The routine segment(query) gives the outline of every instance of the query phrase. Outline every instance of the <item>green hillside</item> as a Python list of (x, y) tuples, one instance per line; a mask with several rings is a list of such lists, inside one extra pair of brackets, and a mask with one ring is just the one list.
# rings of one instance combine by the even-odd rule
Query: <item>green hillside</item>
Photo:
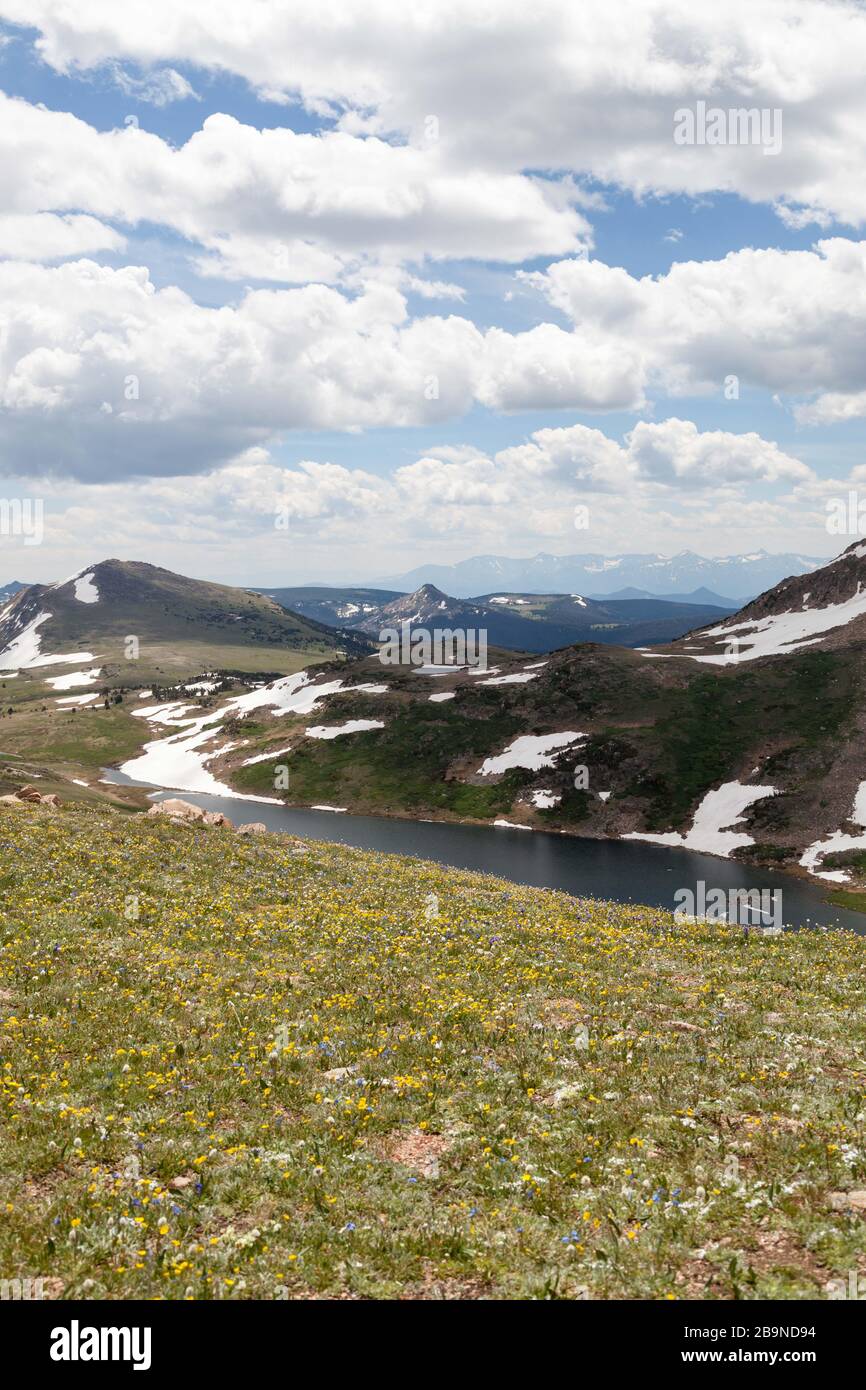
[(429, 864), (270, 835), (250, 837), (79, 807), (58, 810), (0, 805), (0, 1003), (4, 1120), (0, 1142), (0, 1265), (6, 1277), (43, 1277), (50, 1297), (203, 1299), (296, 1298), (816, 1298), (866, 1259), (866, 1228), (853, 1206), (863, 1198), (864, 940), (843, 932), (750, 936), (717, 924), (685, 924), (652, 909), (579, 900)]

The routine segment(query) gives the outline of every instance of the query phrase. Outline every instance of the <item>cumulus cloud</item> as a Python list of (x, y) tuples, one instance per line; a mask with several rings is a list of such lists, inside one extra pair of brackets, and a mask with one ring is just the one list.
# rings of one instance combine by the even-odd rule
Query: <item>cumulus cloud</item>
[(636, 279), (622, 269), (585, 258), (553, 263), (547, 270), (520, 276), (572, 322), (577, 338), (610, 353), (630, 355), (643, 382), (673, 394), (721, 393), (727, 377), (736, 376), (742, 384), (818, 399), (815, 405), (803, 404), (803, 420), (826, 420), (860, 412), (866, 377), (866, 242), (841, 238), (820, 240), (812, 251), (752, 250), (733, 251), (720, 260), (677, 262), (666, 275)]
[(230, 278), (260, 278), (291, 283), (332, 282), (366, 264), (388, 265), (460, 257), (494, 259), (516, 264), (531, 258), (585, 251), (592, 244), (589, 223), (573, 203), (570, 188), (537, 178), (480, 169), (456, 175), (438, 142), (419, 148), (335, 131), (302, 135), (284, 127), (260, 131), (226, 114), (214, 114), (179, 148), (135, 125), (104, 133), (74, 116), (0, 94), (0, 160), (6, 205), (21, 214), (74, 210), (131, 226), (147, 222), (172, 229), (199, 247), (193, 254), (202, 273)]
[[(45, 507), (46, 554), (22, 559), (68, 571), (108, 553), (151, 558), (188, 571), (191, 546), (200, 569), (209, 550), (219, 556), (220, 574), (251, 581), (250, 554), (255, 553), (256, 574), (300, 580), (317, 571), (332, 575), (354, 564), (356, 574), (381, 571), (383, 538), (387, 537), (390, 565), (410, 564), (434, 547), (440, 557), (488, 550), (525, 553), (534, 545), (570, 550), (670, 549), (672, 538), (688, 545), (698, 524), (711, 529), (719, 553), (727, 537), (733, 550), (777, 535), (783, 549), (799, 528), (805, 534), (822, 520), (825, 487), (806, 466), (758, 435), (699, 431), (693, 422), (673, 418), (659, 423), (642, 423), (619, 440), (584, 425), (541, 429), (526, 440), (489, 454), (470, 445), (433, 448), (387, 475), (314, 459), (283, 467), (261, 445), (248, 448), (222, 466), (194, 478), (161, 476), (128, 483), (116, 477), (102, 485), (72, 484), (56, 479), (6, 481), (4, 493), (42, 496)], [(574, 530), (574, 507), (589, 505), (590, 532)], [(749, 496), (749, 483), (763, 484), (765, 496)]]
[(106, 251), (122, 251), (126, 245), (126, 239), (114, 229), (88, 215), (67, 214), (63, 216), (48, 212), (28, 213), (0, 213), (0, 258), (23, 259), (34, 261), (46, 261)]
[[(84, 259), (54, 266), (0, 262), (0, 442), (6, 471), (55, 471), (97, 479), (120, 467), (130, 474), (201, 472), (295, 428), (350, 430), (432, 424), (461, 417), (476, 403), (507, 413), (530, 409), (639, 410), (651, 393), (721, 395), (726, 378), (796, 397), (803, 420), (823, 422), (854, 417), (866, 408), (866, 244), (833, 238), (810, 252), (741, 251), (719, 261), (676, 264), (666, 277), (635, 279), (620, 269), (583, 259), (558, 262), (525, 280), (573, 322), (570, 330), (546, 323), (521, 333), (479, 328), (460, 314), (410, 317), (405, 297), (393, 284), (373, 280), (351, 293), (321, 284), (246, 292), (235, 305), (203, 306), (175, 287), (155, 289), (144, 267), (109, 268)], [(716, 456), (712, 439), (678, 441), (674, 462), (647, 424), (634, 434), (659, 479), (672, 473), (686, 487), (718, 457), (723, 475), (738, 478), (739, 457), (726, 446)], [(787, 468), (776, 456), (766, 455), (768, 467)]]
[[(451, 165), (512, 172), (535, 168), (571, 170), (645, 194), (729, 191), (779, 206), (791, 218), (831, 216), (858, 225), (866, 216), (866, 192), (861, 175), (866, 144), (866, 87), (862, 80), (866, 13), (846, 0), (800, 0), (793, 12), (789, 0), (730, 0), (723, 6), (696, 5), (690, 0), (584, 0), (578, 5), (542, 0), (528, 8), (521, 0), (497, 0), (493, 38), (488, 0), (369, 0), (362, 6), (343, 0), (324, 6), (287, 6), (279, 0), (262, 0), (239, 9), (228, 0), (129, 0), (121, 7), (94, 0), (59, 8), (55, 0), (0, 0), (0, 16), (39, 29), (38, 52), (57, 71), (88, 70), (123, 61), (154, 68), (174, 62), (238, 74), (272, 99), (301, 100), (312, 112), (339, 116), (345, 130), (357, 135), (394, 132), (415, 139), (433, 127)], [(673, 143), (674, 113), (699, 101), (723, 110), (750, 108), (782, 111), (782, 149), (772, 158), (750, 145), (683, 146)]]

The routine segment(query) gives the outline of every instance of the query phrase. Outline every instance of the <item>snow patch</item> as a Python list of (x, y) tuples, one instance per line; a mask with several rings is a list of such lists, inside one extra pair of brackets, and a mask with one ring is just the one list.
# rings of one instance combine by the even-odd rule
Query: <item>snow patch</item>
[(83, 706), (91, 703), (99, 699), (99, 695), (96, 693), (85, 694), (58, 699), (54, 702), (61, 706)]
[(820, 608), (791, 611), (751, 621), (722, 624), (702, 631), (701, 639), (719, 637), (731, 642), (734, 638), (739, 649), (735, 653), (698, 655), (689, 654), (687, 658), (701, 663), (719, 665), (736, 664), (769, 656), (785, 654), (816, 644), (824, 634), (847, 624), (866, 613), (866, 593), (858, 582), (857, 592), (844, 602)]
[(323, 726), (312, 726), (305, 729), (306, 736), (311, 738), (329, 740), (348, 734), (375, 729), (384, 728), (384, 721), (374, 720), (362, 720), (350, 720), (341, 725)]
[(479, 685), (488, 686), (495, 686), (515, 684), (524, 684), (538, 678), (536, 675), (526, 672), (519, 672), (507, 675), (484, 679), (479, 681)]
[(256, 755), (244, 760), (240, 766), (248, 766), (268, 761), (272, 761), (292, 751), (292, 746), (279, 750), (273, 750)]
[(88, 671), (79, 671), (52, 678), (46, 678), (46, 684), (50, 685), (55, 691), (73, 689), (79, 686), (92, 684), (98, 679), (102, 668), (93, 668)]
[(536, 789), (530, 793), (530, 800), (535, 807), (541, 809), (550, 809), (561, 802), (561, 795), (545, 789)]
[(659, 834), (636, 832), (625, 833), (621, 838), (646, 841), (659, 844), (677, 846), (726, 857), (736, 848), (754, 843), (752, 837), (742, 832), (732, 831), (730, 827), (743, 821), (746, 809), (755, 801), (777, 794), (777, 789), (770, 786), (747, 786), (736, 780), (706, 793), (695, 813), (691, 829), (683, 835), (676, 831)]
[(43, 611), (33, 618), (0, 654), (0, 671), (24, 669), (31, 669), (48, 665), (90, 661), (95, 659), (92, 652), (81, 652), (50, 656), (41, 656), (39, 628), (53, 616), (49, 611)]
[(93, 604), (98, 602), (100, 597), (92, 572), (89, 572), (75, 579), (74, 597), (77, 601), (87, 604)]
[(567, 731), (540, 735), (527, 735), (518, 737), (499, 754), (485, 759), (478, 771), (483, 776), (498, 774), (517, 767), (533, 770), (554, 766), (556, 753), (584, 739), (586, 735), (579, 732)]

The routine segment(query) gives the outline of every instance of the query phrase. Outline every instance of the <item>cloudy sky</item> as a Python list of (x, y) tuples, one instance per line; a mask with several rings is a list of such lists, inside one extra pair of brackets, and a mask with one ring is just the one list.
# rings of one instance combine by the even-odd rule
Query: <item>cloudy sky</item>
[[(0, 533), (0, 580), (54, 579), (107, 555), (147, 560), (202, 577), (249, 583), (363, 580), (482, 553), (699, 551), (710, 556), (764, 549), (830, 556), (849, 541), (826, 532), (827, 499), (866, 489), (866, 9), (833, 0), (726, 0), (724, 6), (651, 0), (330, 0), (288, 5), (281, 0), (0, 0), (0, 499), (41, 499), (46, 514), (43, 544)], [(730, 122), (701, 127), (700, 107), (764, 111), (764, 135), (746, 142)], [(683, 109), (696, 114), (692, 133), (683, 138)]]

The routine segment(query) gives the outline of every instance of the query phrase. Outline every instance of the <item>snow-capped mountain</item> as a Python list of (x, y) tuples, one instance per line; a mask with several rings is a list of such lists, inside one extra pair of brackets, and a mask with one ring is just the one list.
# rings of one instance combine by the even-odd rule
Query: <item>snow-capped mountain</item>
[(572, 591), (603, 597), (631, 587), (657, 595), (688, 596), (701, 587), (742, 602), (790, 576), (804, 574), (826, 563), (826, 559), (792, 553), (775, 555), (762, 550), (748, 554), (708, 559), (688, 550), (670, 558), (655, 554), (624, 554), (612, 556), (593, 554), (552, 555), (541, 553), (531, 558), (517, 559), (499, 556), (479, 556), (451, 565), (423, 565), (407, 573), (381, 580), (380, 587), (413, 591), (428, 582), (459, 598), (495, 591), (497, 587), (510, 592), (541, 593)]

